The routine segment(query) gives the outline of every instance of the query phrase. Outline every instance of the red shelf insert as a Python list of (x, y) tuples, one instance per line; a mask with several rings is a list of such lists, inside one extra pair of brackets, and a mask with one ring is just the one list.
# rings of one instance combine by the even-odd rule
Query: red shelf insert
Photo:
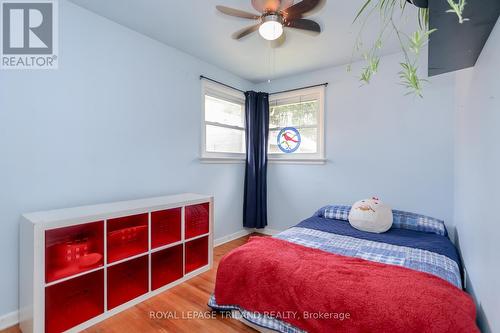
[(45, 291), (45, 332), (49, 333), (56, 332), (62, 332), (101, 314), (104, 312), (104, 274), (102, 269), (97, 271), (90, 273), (47, 287)]
[(181, 239), (181, 208), (168, 209), (170, 210), (159, 211), (151, 213), (151, 223), (152, 233), (151, 238), (152, 244), (152, 248), (157, 248), (169, 244), (180, 241)]
[(123, 259), (146, 252), (148, 249), (148, 214), (141, 214), (137, 215), (111, 219), (107, 221), (107, 249), (108, 263), (114, 262)]
[(194, 205), (185, 207), (185, 238), (187, 239), (195, 237), (201, 235), (209, 233), (209, 203), (204, 203), (202, 204)]
[(109, 267), (107, 273), (107, 286), (108, 310), (116, 307), (148, 292), (148, 255)]
[(96, 268), (103, 265), (104, 242), (103, 237), (104, 230), (103, 221), (89, 223), (49, 230), (45, 231), (45, 279), (47, 283), (51, 282)]
[(151, 257), (152, 273), (152, 289), (154, 290), (166, 285), (183, 277), (183, 248), (181, 244), (173, 247), (153, 253)]
[(185, 243), (186, 248), (185, 249), (186, 262), (185, 267), (185, 272), (188, 273), (195, 270), (208, 264), (208, 236), (200, 238)]

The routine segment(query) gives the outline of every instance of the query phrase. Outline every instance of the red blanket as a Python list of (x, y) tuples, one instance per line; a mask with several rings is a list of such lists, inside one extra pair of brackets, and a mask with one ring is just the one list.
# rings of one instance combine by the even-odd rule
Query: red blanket
[(215, 291), (215, 298), (218, 305), (237, 305), (243, 309), (273, 316), (309, 332), (431, 332), (442, 333), (479, 332), (475, 322), (475, 306), (469, 295), (439, 277), (401, 267), (333, 254), (268, 237), (252, 237), (247, 244), (234, 250), (222, 258), (218, 268)]

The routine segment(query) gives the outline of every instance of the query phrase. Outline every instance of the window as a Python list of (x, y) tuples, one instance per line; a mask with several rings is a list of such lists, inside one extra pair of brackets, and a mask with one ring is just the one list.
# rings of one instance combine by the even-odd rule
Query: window
[[(270, 95), (270, 122), (268, 150), (269, 162), (288, 162), (325, 163), (324, 146), (324, 87), (322, 86)], [(238, 161), (245, 159), (245, 98), (243, 93), (225, 86), (209, 81), (203, 80), (202, 96), (203, 100), (203, 114), (201, 160), (219, 162), (223, 160)]]
[(319, 87), (309, 88), (273, 95), (270, 96), (270, 117), (269, 142), (268, 154), (270, 161), (309, 161), (324, 162), (324, 86)]
[(244, 94), (240, 92), (221, 85), (203, 80), (203, 118), (202, 141), (202, 158), (215, 158), (238, 159), (244, 158), (245, 152), (245, 99)]

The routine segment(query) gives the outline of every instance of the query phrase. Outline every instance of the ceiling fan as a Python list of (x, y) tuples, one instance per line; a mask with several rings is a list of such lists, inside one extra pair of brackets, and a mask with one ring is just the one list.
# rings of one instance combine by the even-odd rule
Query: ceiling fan
[(283, 28), (291, 28), (303, 30), (318, 34), (321, 32), (321, 27), (317, 22), (303, 18), (319, 7), (325, 0), (303, 0), (295, 4), (293, 0), (251, 0), (253, 7), (261, 14), (256, 14), (220, 5), (216, 6), (219, 11), (227, 15), (259, 21), (255, 24), (233, 33), (232, 37), (237, 40), (258, 30), (260, 34), (264, 39), (272, 41), (277, 39), (283, 35)]

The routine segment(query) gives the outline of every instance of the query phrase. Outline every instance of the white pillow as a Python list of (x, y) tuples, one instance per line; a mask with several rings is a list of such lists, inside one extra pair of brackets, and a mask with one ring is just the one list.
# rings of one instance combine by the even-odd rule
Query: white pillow
[(382, 233), (387, 231), (391, 228), (393, 221), (392, 209), (377, 198), (372, 198), (359, 201), (354, 204), (351, 209), (348, 217), (350, 225), (359, 230), (374, 233)]

